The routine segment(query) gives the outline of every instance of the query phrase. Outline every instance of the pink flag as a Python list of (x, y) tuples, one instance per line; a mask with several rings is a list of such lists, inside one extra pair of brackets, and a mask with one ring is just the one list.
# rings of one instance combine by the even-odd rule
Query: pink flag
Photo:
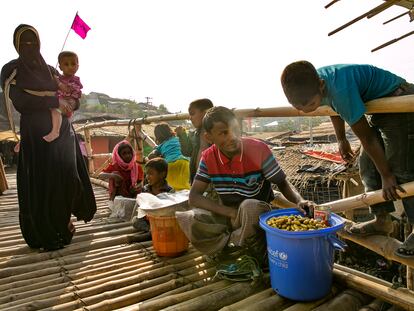
[(85, 39), (88, 31), (91, 29), (78, 15), (77, 13), (72, 24), (71, 29), (72, 29), (83, 39)]

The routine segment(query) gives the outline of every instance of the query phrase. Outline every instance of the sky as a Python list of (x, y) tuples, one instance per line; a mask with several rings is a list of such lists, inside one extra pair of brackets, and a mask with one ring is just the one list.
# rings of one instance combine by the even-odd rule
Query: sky
[[(407, 16), (383, 26), (383, 22), (405, 11), (402, 7), (393, 7), (370, 19), (364, 19), (332, 36), (328, 36), (329, 32), (380, 4), (382, 0), (342, 0), (325, 10), (324, 6), (332, 0), (174, 0), (98, 0), (21, 0), (17, 1), (2, 1), (0, 6), (3, 14), (0, 20), (0, 65), (18, 57), (12, 42), (13, 31), (21, 22), (35, 26), (40, 35), (42, 55), (49, 64), (55, 66), (65, 38), (68, 34), (64, 49), (75, 51), (79, 57), (80, 66), (78, 74), (84, 86), (83, 93), (99, 92), (115, 97), (145, 102), (148, 96), (155, 105), (163, 104), (172, 112), (186, 112), (189, 102), (199, 98), (210, 98), (215, 104), (232, 108), (280, 107), (288, 105), (280, 85), (280, 75), (284, 67), (291, 62), (303, 59), (310, 61), (317, 67), (339, 63), (368, 63), (391, 71), (410, 81), (414, 82), (414, 35), (377, 52), (370, 52), (374, 47), (411, 31), (413, 27)], [(91, 28), (85, 40), (81, 39), (70, 27), (76, 12)]]

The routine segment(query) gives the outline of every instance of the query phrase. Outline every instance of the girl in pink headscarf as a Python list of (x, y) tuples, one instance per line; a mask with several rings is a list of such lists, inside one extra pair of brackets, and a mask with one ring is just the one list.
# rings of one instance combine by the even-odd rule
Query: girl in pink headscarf
[(117, 195), (130, 198), (135, 198), (137, 194), (141, 192), (143, 177), (143, 171), (141, 166), (137, 164), (135, 153), (129, 141), (123, 140), (116, 145), (112, 153), (112, 163), (108, 165), (98, 177), (102, 179), (109, 179), (109, 200), (112, 202)]

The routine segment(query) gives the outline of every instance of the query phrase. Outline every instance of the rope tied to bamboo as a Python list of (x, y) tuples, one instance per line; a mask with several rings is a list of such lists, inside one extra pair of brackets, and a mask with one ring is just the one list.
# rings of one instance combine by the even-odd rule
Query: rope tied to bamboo
[(200, 288), (203, 287), (196, 284), (181, 273), (180, 272), (175, 266), (173, 266), (174, 272), (174, 274), (178, 277), (176, 278), (180, 277), (188, 284), (191, 286), (191, 290)]
[(365, 203), (365, 206), (369, 207), (371, 205), (367, 202), (366, 201), (367, 197), (368, 197), (366, 193), (362, 193), (364, 194), (361, 194), (361, 201), (364, 205)]
[(80, 290), (75, 287), (77, 286), (74, 286), (76, 290), (74, 291), (72, 291), (72, 293), (77, 300), (82, 304), (82, 310), (90, 310), (87, 308), (88, 306), (87, 304), (78, 293), (78, 290)]
[(61, 276), (63, 276), (65, 281), (67, 280), (70, 285), (77, 291), (80, 290), (74, 282), (74, 280), (70, 277), (69, 272), (65, 267), (61, 266), (60, 267), (60, 271), (59, 271)]
[[(72, 287), (71, 291), (75, 299), (79, 301), (83, 306), (82, 309), (85, 310), (89, 310), (85, 307), (87, 307), (87, 304), (78, 293), (78, 291), (80, 291), (79, 287), (75, 284), (73, 279), (69, 276), (69, 272), (65, 267), (60, 265), (60, 270), (59, 272), (61, 276), (63, 276), (65, 281), (67, 280), (68, 282)], [(57, 260), (59, 264), (60, 264), (60, 261)]]
[(160, 260), (157, 256), (149, 251), (148, 250), (141, 242), (133, 242), (139, 244), (141, 247), (141, 251), (142, 249), (146, 258), (152, 260), (156, 263), (161, 263), (165, 264), (165, 262)]

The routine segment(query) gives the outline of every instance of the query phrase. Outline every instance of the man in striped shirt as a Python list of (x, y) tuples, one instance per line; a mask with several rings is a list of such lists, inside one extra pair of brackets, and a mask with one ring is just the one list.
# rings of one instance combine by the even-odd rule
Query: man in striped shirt
[[(206, 114), (203, 120), (203, 125), (206, 137), (213, 145), (204, 151), (201, 158), (198, 170), (191, 188), (189, 198), (189, 204), (193, 207), (192, 211), (177, 215), (179, 223), (194, 247), (204, 253), (211, 255), (220, 251), (227, 245), (243, 246), (245, 239), (257, 234), (259, 214), (271, 209), (270, 202), (275, 198), (270, 184), (274, 183), (288, 200), (296, 204), (298, 208), (302, 209), (311, 205), (310, 201), (305, 201), (287, 180), (284, 172), (280, 167), (271, 151), (265, 143), (251, 138), (242, 138), (239, 125), (233, 112), (226, 107), (212, 107)], [(213, 201), (203, 195), (209, 183), (212, 183), (220, 198), (220, 202)]]

